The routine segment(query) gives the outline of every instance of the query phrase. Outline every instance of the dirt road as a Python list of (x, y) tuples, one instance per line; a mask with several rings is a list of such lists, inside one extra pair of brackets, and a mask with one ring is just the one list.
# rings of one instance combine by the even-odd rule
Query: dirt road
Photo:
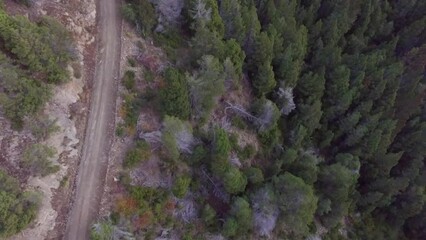
[(102, 195), (108, 159), (108, 151), (110, 144), (110, 131), (113, 126), (116, 96), (116, 84), (114, 80), (118, 73), (118, 69), (120, 54), (120, 39), (121, 21), (119, 15), (119, 0), (98, 0), (97, 12), (98, 26), (98, 50), (97, 63), (92, 93), (91, 103), (82, 153), (79, 169), (76, 181), (76, 188), (73, 207), (69, 215), (65, 238), (69, 240), (84, 240), (89, 238), (89, 229), (98, 214), (101, 196)]

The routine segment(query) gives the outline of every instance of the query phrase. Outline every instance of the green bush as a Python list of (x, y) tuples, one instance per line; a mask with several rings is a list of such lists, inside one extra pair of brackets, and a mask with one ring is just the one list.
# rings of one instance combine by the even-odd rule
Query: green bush
[(229, 139), (232, 149), (239, 149), (238, 140), (238, 135), (234, 133), (230, 133), (232, 134), (229, 134)]
[(0, 238), (6, 238), (17, 233), (26, 227), (35, 219), (40, 201), (40, 196), (33, 192), (21, 192), (18, 181), (12, 177), (8, 176), (6, 172), (0, 170), (0, 218)]
[(212, 151), (213, 156), (211, 156), (215, 159), (227, 159), (231, 150), (232, 146), (229, 138), (228, 135), (225, 130), (220, 128), (216, 128), (213, 133), (212, 140), (213, 138), (213, 147)]
[(262, 170), (258, 168), (254, 167), (250, 167), (244, 171), (244, 173), (250, 183), (254, 184), (258, 184), (264, 181), (264, 178)]
[(153, 37), (156, 43), (158, 43), (167, 54), (167, 55), (171, 60), (176, 61), (177, 61), (179, 57), (176, 50), (185, 46), (185, 41), (184, 36), (179, 30), (175, 29), (171, 28), (173, 29), (167, 29), (167, 31), (162, 33), (154, 33)]
[(191, 163), (199, 163), (203, 161), (208, 155), (208, 151), (203, 145), (199, 145), (195, 147), (192, 154), (191, 155), (189, 159)]
[(248, 144), (242, 149), (238, 149), (237, 154), (238, 152), (238, 157), (242, 160), (249, 159), (253, 157), (256, 152), (256, 150), (253, 146)]
[(297, 159), (298, 155), (297, 151), (295, 149), (291, 148), (290, 148), (286, 150), (283, 155), (282, 159), (283, 159), (285, 164), (287, 164), (287, 165), (292, 163)]
[(143, 74), (144, 72), (144, 80), (149, 83), (150, 82), (154, 82), (155, 78), (155, 74), (150, 70), (148, 69), (144, 69)]
[(222, 178), (228, 171), (231, 166), (228, 159), (231, 149), (231, 144), (227, 134), (224, 130), (220, 128), (216, 128), (212, 134), (213, 144), (211, 159), (211, 169), (213, 173)]
[(139, 116), (140, 110), (144, 102), (144, 100), (140, 95), (133, 93), (129, 94), (126, 94), (123, 96), (124, 100), (123, 106), (125, 114), (124, 119), (124, 123), (126, 127), (135, 127)]
[(121, 137), (123, 137), (125, 134), (125, 130), (123, 124), (118, 124), (116, 127), (116, 132), (115, 130), (116, 136)]
[(276, 125), (275, 127), (265, 132), (261, 132), (258, 134), (260, 142), (261, 142), (264, 150), (268, 153), (279, 143), (279, 138), (280, 140), (281, 134), (279, 129)]
[(203, 209), (201, 215), (202, 218), (204, 222), (207, 226), (210, 226), (214, 224), (216, 219), (216, 211), (208, 204), (206, 204)]
[(232, 116), (231, 122), (232, 126), (236, 127), (242, 130), (246, 130), (248, 127), (247, 123), (245, 121), (242, 117), (238, 116), (234, 116), (233, 118)]
[(182, 176), (177, 178), (172, 189), (173, 194), (177, 197), (179, 198), (183, 198), (186, 194), (188, 190), (189, 186), (191, 182), (191, 178), (187, 176)]
[(234, 218), (237, 222), (238, 226), (238, 231), (241, 235), (242, 234), (246, 233), (252, 229), (253, 216), (251, 207), (247, 200), (241, 197), (237, 197), (232, 204), (230, 212)]
[(235, 194), (239, 193), (244, 192), (245, 188), (247, 184), (247, 179), (245, 175), (243, 175), (241, 171), (234, 167), (230, 167), (224, 175), (223, 177), (224, 185), (225, 188), (228, 193)]
[(123, 4), (122, 9), (122, 14), (125, 19), (136, 26), (138, 30), (141, 30), (142, 35), (147, 36), (151, 35), (152, 31), (155, 26), (157, 22), (156, 18), (155, 9), (153, 5), (147, 0), (127, 0), (128, 4)]
[(132, 57), (128, 57), (127, 60), (130, 67), (135, 67), (137, 63), (135, 59)]
[(41, 139), (43, 140), (48, 138), (51, 134), (59, 131), (60, 127), (56, 124), (57, 120), (50, 120), (48, 116), (41, 114), (37, 116), (36, 116), (28, 122), (29, 127), (32, 133), (37, 139)]
[(25, 149), (21, 161), (21, 166), (29, 170), (33, 175), (44, 176), (57, 172), (60, 168), (59, 165), (54, 165), (50, 160), (56, 154), (56, 150), (53, 148), (45, 145), (39, 144), (33, 144)]
[(136, 90), (135, 89), (135, 72), (130, 70), (127, 70), (124, 75), (122, 81), (123, 81), (123, 85), (125, 86), (127, 90), (132, 91)]
[(149, 145), (147, 142), (143, 141), (136, 141), (136, 146), (128, 151), (123, 162), (123, 166), (126, 168), (132, 168), (136, 166), (137, 164), (141, 162), (149, 159), (151, 154), (151, 150)]
[(231, 218), (226, 219), (225, 223), (224, 223), (222, 232), (225, 237), (232, 237), (236, 235), (238, 230), (238, 223), (235, 219), (231, 217)]
[(155, 213), (154, 217), (155, 221), (164, 221), (167, 217), (164, 210), (169, 198), (168, 192), (162, 189), (151, 188), (138, 186), (127, 186), (131, 196), (137, 203), (138, 213), (143, 213), (151, 211)]

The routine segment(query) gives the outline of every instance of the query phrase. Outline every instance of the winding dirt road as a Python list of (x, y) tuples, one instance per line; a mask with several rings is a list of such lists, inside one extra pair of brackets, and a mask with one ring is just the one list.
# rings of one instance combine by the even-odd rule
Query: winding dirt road
[(97, 0), (98, 38), (98, 50), (97, 63), (91, 101), (90, 111), (86, 128), (86, 133), (76, 183), (76, 187), (73, 206), (69, 216), (65, 235), (65, 239), (72, 240), (82, 240), (89, 239), (89, 229), (98, 214), (103, 188), (108, 161), (108, 155), (111, 137), (110, 133), (114, 123), (114, 116), (116, 96), (116, 84), (114, 79), (118, 73), (120, 53), (120, 45), (121, 23), (119, 12), (119, 0)]

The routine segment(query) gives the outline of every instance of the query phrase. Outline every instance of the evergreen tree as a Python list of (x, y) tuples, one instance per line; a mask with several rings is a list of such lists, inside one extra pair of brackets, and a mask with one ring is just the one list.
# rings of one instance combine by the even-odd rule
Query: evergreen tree
[(287, 172), (273, 179), (274, 186), (279, 208), (281, 211), (281, 222), (286, 231), (290, 232), (289, 236), (300, 237), (304, 236), (309, 232), (308, 225), (312, 223), (315, 211), (317, 207), (317, 199), (311, 186), (305, 183), (302, 179)]
[(177, 70), (172, 68), (168, 68), (164, 73), (165, 81), (165, 87), (160, 90), (161, 108), (164, 115), (175, 116), (180, 118), (184, 120), (188, 119), (190, 115), (190, 106), (188, 90), (185, 77), (182, 73)]

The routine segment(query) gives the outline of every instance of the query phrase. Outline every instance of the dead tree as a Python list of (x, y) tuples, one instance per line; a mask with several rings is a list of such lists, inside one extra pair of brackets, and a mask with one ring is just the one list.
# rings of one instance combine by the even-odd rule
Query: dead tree
[(139, 138), (144, 140), (148, 142), (149, 143), (153, 144), (157, 144), (162, 142), (162, 135), (161, 131), (155, 131), (151, 132), (142, 132), (139, 134)]
[(275, 113), (274, 107), (272, 102), (268, 100), (262, 107), (262, 111), (260, 112), (259, 116), (254, 115), (250, 112), (249, 112), (240, 105), (236, 104), (233, 104), (227, 101), (226, 100), (226, 104), (229, 106), (225, 108), (225, 114), (228, 109), (229, 109), (233, 111), (240, 116), (246, 119), (252, 123), (257, 126), (259, 131), (264, 131), (270, 127), (271, 125), (275, 123), (275, 119), (276, 117), (274, 111)]
[(294, 101), (293, 90), (292, 88), (286, 88), (284, 89), (280, 87), (276, 93), (279, 100), (281, 102), (280, 107), (280, 111), (283, 115), (287, 115), (291, 113), (296, 107), (296, 105)]

